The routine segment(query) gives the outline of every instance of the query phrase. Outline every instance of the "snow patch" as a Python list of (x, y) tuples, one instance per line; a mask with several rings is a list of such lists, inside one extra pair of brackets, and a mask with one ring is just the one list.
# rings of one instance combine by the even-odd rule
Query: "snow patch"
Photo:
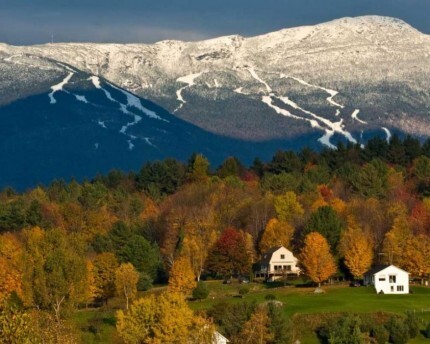
[(382, 129), (386, 134), (386, 140), (389, 144), (390, 138), (391, 140), (392, 135), (389, 129), (385, 127), (382, 127)]
[(254, 79), (261, 83), (265, 86), (267, 93), (272, 93), (272, 89), (271, 88), (266, 81), (262, 80), (258, 75), (253, 67), (249, 67), (247, 68), (246, 68)]
[[(279, 99), (287, 105), (288, 105), (305, 113), (311, 116), (328, 127), (330, 132), (331, 131), (336, 132), (342, 135), (349, 141), (353, 143), (357, 143), (356, 139), (352, 137), (351, 133), (343, 129), (343, 119), (342, 119), (338, 122), (333, 122), (323, 117), (319, 116), (312, 112), (305, 109), (304, 109), (294, 102), (287, 97), (279, 97)], [(332, 135), (328, 137), (329, 139)]]
[(319, 89), (324, 91), (330, 95), (326, 100), (331, 104), (342, 109), (344, 108), (344, 105), (338, 103), (333, 100), (333, 99), (339, 92), (335, 90), (325, 88), (318, 85), (311, 84), (299, 78), (285, 75), (281, 73), (281, 78), (289, 78), (294, 80), (306, 86)]
[(177, 82), (186, 83), (187, 85), (183, 87), (182, 87), (176, 91), (177, 99), (181, 104), (173, 111), (174, 113), (181, 109), (186, 102), (183, 98), (182, 95), (182, 91), (187, 88), (191, 87), (196, 84), (195, 83), (195, 79), (201, 76), (204, 72), (201, 72), (197, 73), (191, 74), (181, 77), (180, 77), (176, 80)]
[(77, 100), (81, 102), (84, 102), (86, 104), (90, 103), (89, 102), (86, 98), (85, 96), (74, 94), (74, 95), (76, 99)]
[(325, 129), (325, 134), (320, 138), (318, 140), (320, 143), (332, 149), (337, 149), (337, 147), (330, 142), (331, 137), (334, 135), (334, 131), (332, 130)]
[(164, 121), (168, 122), (168, 121), (162, 118), (155, 113), (155, 112), (148, 109), (144, 107), (141, 103), (140, 99), (136, 96), (122, 89), (117, 87), (114, 85), (109, 83), (110, 86), (115, 89), (126, 95), (127, 101), (127, 107), (133, 107), (137, 109), (143, 113), (150, 118)]
[(58, 84), (51, 86), (51, 88), (52, 92), (48, 95), (50, 99), (50, 104), (54, 104), (57, 102), (54, 96), (55, 93), (57, 92), (64, 91), (63, 88), (70, 80), (74, 74), (73, 72), (70, 72), (63, 81), (62, 81)]
[(351, 115), (352, 118), (362, 124), (366, 124), (368, 123), (362, 120), (357, 117), (360, 111), (359, 109), (355, 109)]

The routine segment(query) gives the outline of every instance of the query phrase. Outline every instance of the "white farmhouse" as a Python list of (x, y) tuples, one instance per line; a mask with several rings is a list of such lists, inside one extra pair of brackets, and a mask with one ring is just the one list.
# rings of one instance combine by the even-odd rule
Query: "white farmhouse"
[(267, 252), (262, 255), (262, 259), (259, 263), (255, 273), (257, 277), (264, 277), (274, 279), (278, 277), (292, 274), (299, 275), (300, 273), (300, 269), (297, 265), (299, 260), (294, 256), (292, 252), (285, 248), (284, 246), (272, 248)]
[(374, 285), (377, 293), (392, 294), (409, 294), (409, 273), (393, 265), (386, 265), (384, 266), (378, 266), (373, 268), (364, 274), (364, 285)]

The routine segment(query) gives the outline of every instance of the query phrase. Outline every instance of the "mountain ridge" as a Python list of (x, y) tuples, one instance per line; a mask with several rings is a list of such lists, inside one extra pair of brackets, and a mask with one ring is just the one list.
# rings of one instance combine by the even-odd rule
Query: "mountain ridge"
[[(430, 55), (430, 36), (420, 32), (401, 20), (387, 17), (365, 16), (353, 18), (343, 18), (316, 25), (285, 29), (253, 37), (233, 35), (192, 42), (167, 40), (151, 44), (60, 43), (21, 47), (0, 44), (0, 107), (39, 94), (48, 94), (69, 75), (66, 65), (92, 77), (98, 77), (133, 96), (152, 101), (172, 116), (214, 135), (243, 142), (255, 148), (260, 143), (275, 147), (271, 142), (281, 143), (278, 148), (302, 148), (287, 142), (299, 142), (315, 148), (329, 147), (334, 148), (338, 142), (361, 144), (374, 134), (388, 139), (394, 131), (424, 137), (430, 137), (430, 70), (428, 62)], [(196, 151), (203, 149), (202, 135), (194, 142)], [(96, 85), (81, 83), (76, 94)], [(239, 152), (232, 148), (227, 154), (234, 155)], [(123, 109), (113, 103), (120, 115)], [(260, 155), (256, 150), (254, 156), (248, 160)]]

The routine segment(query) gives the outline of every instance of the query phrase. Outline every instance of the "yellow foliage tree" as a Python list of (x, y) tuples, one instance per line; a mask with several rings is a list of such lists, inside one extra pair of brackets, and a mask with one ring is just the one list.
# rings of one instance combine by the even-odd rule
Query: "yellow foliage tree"
[(373, 246), (370, 239), (358, 225), (354, 218), (350, 217), (348, 220), (348, 229), (342, 234), (340, 244), (340, 250), (344, 257), (346, 265), (355, 278), (361, 277), (371, 266), (373, 259)]
[(423, 282), (424, 277), (430, 275), (430, 240), (428, 236), (424, 235), (419, 235), (417, 236), (410, 236), (406, 243), (405, 247), (404, 258), (404, 268), (410, 273), (414, 276), (420, 277)]
[(400, 215), (395, 219), (392, 227), (390, 231), (386, 233), (383, 245), (383, 252), (385, 256), (386, 260), (389, 264), (395, 264), (404, 269), (407, 262), (405, 255), (407, 242), (411, 238), (412, 234), (408, 220), (405, 215)]
[(131, 343), (159, 344), (168, 343), (174, 344), (185, 343), (211, 343), (211, 339), (214, 329), (211, 323), (205, 319), (194, 315), (182, 295), (175, 293), (169, 293), (167, 292), (157, 296), (153, 295), (135, 301), (127, 312), (121, 310), (117, 312), (117, 329), (119, 334), (126, 344)]
[(11, 233), (0, 235), (0, 300), (8, 296), (11, 292), (15, 291), (18, 295), (22, 295), (22, 269), (20, 263), (20, 258), (22, 251), (22, 247), (18, 240)]
[(129, 307), (129, 300), (133, 300), (137, 293), (137, 283), (139, 279), (139, 274), (138, 272), (131, 263), (124, 263), (117, 268), (115, 272), (115, 285), (117, 293), (121, 297), (125, 298), (126, 302), (126, 309), (130, 308)]
[(288, 223), (284, 221), (280, 221), (275, 218), (271, 218), (267, 224), (262, 236), (259, 246), (260, 252), (265, 252), (269, 249), (273, 247), (279, 246), (283, 246), (288, 248), (291, 240), (294, 233), (294, 228)]
[(321, 283), (333, 275), (337, 270), (334, 259), (330, 252), (330, 247), (326, 239), (320, 234), (316, 232), (311, 232), (306, 236), (300, 256), (302, 264), (307, 274), (314, 282), (318, 283), (318, 287), (320, 287)]
[(216, 241), (217, 237), (216, 232), (208, 227), (203, 228), (199, 226), (199, 229), (195, 228), (189, 228), (183, 242), (182, 255), (187, 257), (190, 261), (192, 268), (193, 272), (199, 282), (205, 265), (209, 250), (208, 251), (208, 247), (211, 247)]
[(168, 286), (168, 290), (173, 293), (177, 293), (181, 294), (185, 296), (189, 295), (196, 286), (196, 282), (192, 267), (190, 261), (188, 257), (183, 256), (176, 259), (171, 269)]
[(275, 197), (274, 202), (275, 209), (279, 219), (282, 221), (291, 221), (303, 215), (304, 211), (302, 205), (298, 202), (297, 197), (295, 193), (290, 190), (283, 195)]
[(271, 333), (269, 327), (271, 322), (268, 314), (267, 307), (263, 306), (259, 306), (252, 315), (249, 321), (245, 322), (243, 329), (235, 342), (239, 344), (265, 344), (272, 341), (274, 337), (273, 333)]

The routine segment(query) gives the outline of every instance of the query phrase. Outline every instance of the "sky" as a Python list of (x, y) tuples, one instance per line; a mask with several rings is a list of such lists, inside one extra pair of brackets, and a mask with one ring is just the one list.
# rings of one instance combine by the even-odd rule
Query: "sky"
[(151, 43), (165, 39), (198, 40), (233, 34), (252, 36), (295, 26), (315, 24), (347, 16), (374, 15), (382, 15), (400, 18), (421, 31), (430, 34), (430, 0), (154, 0), (150, 1), (144, 0), (0, 0), (0, 42), (17, 45), (39, 44), (50, 42), (53, 34), (54, 42), (106, 42), (129, 43)]

